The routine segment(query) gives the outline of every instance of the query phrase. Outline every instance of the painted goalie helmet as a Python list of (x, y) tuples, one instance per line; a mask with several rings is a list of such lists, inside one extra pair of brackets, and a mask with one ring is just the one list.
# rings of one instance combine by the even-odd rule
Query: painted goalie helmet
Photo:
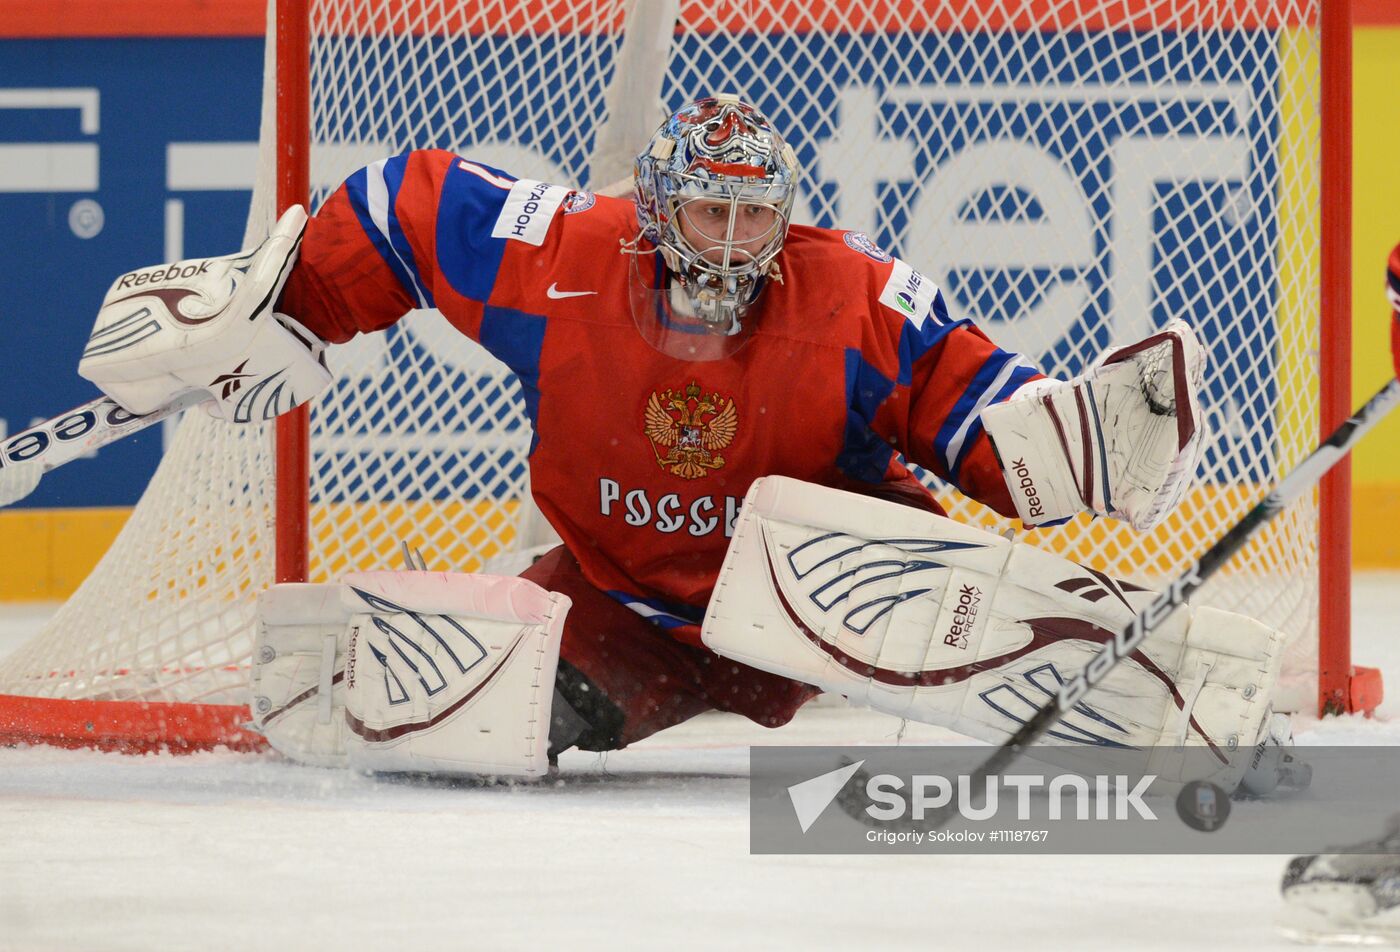
[(688, 104), (665, 121), (635, 163), (636, 210), (644, 239), (654, 243), (692, 315), (711, 334), (737, 334), (766, 277), (781, 279), (775, 262), (788, 232), (799, 172), (794, 152), (764, 115), (732, 95), (721, 95)]

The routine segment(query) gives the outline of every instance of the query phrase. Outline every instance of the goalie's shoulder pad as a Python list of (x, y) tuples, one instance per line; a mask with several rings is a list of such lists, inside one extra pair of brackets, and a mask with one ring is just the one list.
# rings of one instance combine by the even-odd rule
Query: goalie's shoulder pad
[(202, 389), (212, 395), (211, 413), (233, 422), (254, 422), (271, 418), (309, 400), (330, 384), (331, 378), (321, 356), (325, 343), (286, 316), (272, 310), (296, 258), (307, 217), (299, 205), (284, 214), (270, 236), (255, 249), (229, 256), (181, 261), (133, 271), (116, 278), (104, 300), (79, 366), (79, 373), (133, 413), (144, 414), (161, 408), (183, 393)]

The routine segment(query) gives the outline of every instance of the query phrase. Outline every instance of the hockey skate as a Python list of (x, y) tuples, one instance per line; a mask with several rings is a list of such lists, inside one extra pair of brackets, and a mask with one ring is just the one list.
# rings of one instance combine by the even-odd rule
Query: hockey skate
[(1400, 814), (1396, 814), (1381, 837), (1349, 847), (1346, 851), (1294, 857), (1287, 866), (1281, 888), (1285, 906), (1278, 919), (1278, 929), (1285, 937), (1301, 943), (1335, 945), (1400, 946)]
[(1265, 718), (1264, 728), (1255, 749), (1250, 765), (1233, 794), (1233, 799), (1239, 800), (1290, 797), (1310, 786), (1313, 767), (1298, 757), (1294, 746), (1290, 719), (1286, 714), (1272, 713)]

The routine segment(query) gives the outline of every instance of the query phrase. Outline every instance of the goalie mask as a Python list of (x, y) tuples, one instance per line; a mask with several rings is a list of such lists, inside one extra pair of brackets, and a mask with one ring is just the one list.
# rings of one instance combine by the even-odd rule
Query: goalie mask
[(751, 310), (767, 277), (782, 280), (775, 263), (788, 231), (799, 171), (794, 153), (764, 116), (734, 96), (723, 95), (687, 104), (664, 123), (635, 163), (636, 206), (642, 238), (655, 244), (661, 261), (651, 267), (635, 257), (633, 313), (644, 336), (663, 353), (690, 359), (714, 359), (736, 350), (746, 338)]

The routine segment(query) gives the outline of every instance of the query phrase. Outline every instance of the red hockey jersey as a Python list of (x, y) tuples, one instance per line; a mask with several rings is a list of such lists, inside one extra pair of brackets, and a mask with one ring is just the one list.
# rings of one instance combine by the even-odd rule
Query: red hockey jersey
[(638, 232), (633, 203), (523, 179), (442, 151), (418, 151), (376, 163), (352, 176), (311, 220), (279, 307), (331, 343), (388, 327), (414, 307), (436, 307), (452, 325), (484, 346), (519, 376), (534, 432), (529, 461), (534, 498), (593, 584), (692, 644), (746, 489), (760, 476), (776, 473), (838, 488), (931, 500), (902, 460), (925, 467), (1007, 516), (1015, 510), (978, 415), (1039, 374), (1022, 357), (998, 349), (968, 322), (952, 320), (934, 284), (857, 233), (794, 225), (777, 261), (784, 279), (763, 288), (753, 338), (736, 354), (721, 360), (687, 361), (664, 355), (647, 344), (632, 321), (629, 300), (630, 261), (620, 245)]

